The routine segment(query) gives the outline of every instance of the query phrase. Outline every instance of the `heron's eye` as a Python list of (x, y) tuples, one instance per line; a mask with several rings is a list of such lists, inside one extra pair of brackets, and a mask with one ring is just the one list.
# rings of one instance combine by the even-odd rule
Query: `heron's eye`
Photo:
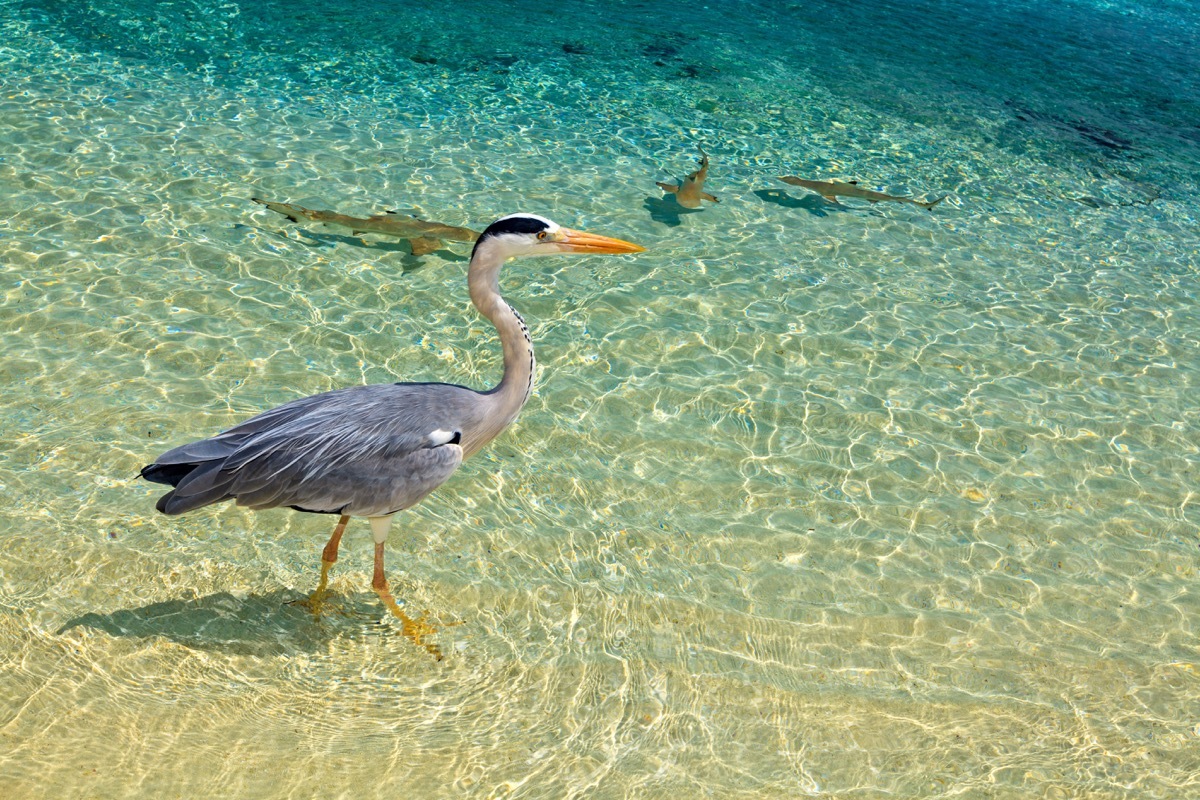
[(547, 236), (547, 232), (545, 231), (541, 231), (537, 234), (537, 238), (540, 240), (544, 240)]

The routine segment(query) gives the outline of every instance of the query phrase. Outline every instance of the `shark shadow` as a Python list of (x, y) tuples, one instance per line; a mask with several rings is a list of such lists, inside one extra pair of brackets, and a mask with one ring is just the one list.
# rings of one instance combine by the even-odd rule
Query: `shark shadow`
[[(254, 229), (262, 234), (275, 237), (293, 244), (299, 244), (312, 248), (331, 248), (341, 244), (364, 249), (401, 254), (400, 264), (402, 272), (406, 274), (426, 265), (423, 257), (412, 254), (411, 249), (406, 243), (381, 241), (376, 240), (366, 241), (361, 237), (314, 231), (307, 228), (299, 228), (295, 229), (302, 238), (290, 237), (286, 233), (255, 226), (242, 226)], [(468, 258), (445, 248), (434, 251), (443, 260), (449, 262), (467, 262)]]
[(117, 637), (145, 638), (159, 636), (189, 648), (255, 656), (292, 655), (323, 650), (332, 639), (352, 626), (360, 630), (363, 623), (380, 617), (350, 598), (333, 596), (327, 599), (323, 615), (317, 618), (307, 608), (289, 604), (306, 596), (292, 590), (278, 590), (265, 595), (250, 595), (240, 598), (225, 592), (192, 599), (174, 600), (106, 613), (88, 613), (67, 622), (56, 632), (61, 635), (75, 628), (86, 627)]
[(644, 207), (649, 213), (652, 220), (674, 227), (682, 225), (682, 215), (698, 213), (703, 209), (690, 209), (679, 205), (672, 194), (669, 199), (656, 197), (646, 197), (644, 201)]
[(801, 198), (797, 198), (783, 191), (771, 189), (763, 189), (752, 192), (765, 202), (775, 204), (785, 208), (800, 209), (804, 210), (815, 216), (822, 217), (828, 216), (831, 212), (840, 213), (853, 212), (851, 208), (832, 203), (815, 194), (808, 194)]
[[(319, 232), (306, 228), (297, 228), (296, 232), (306, 239), (312, 240), (317, 243), (303, 242), (312, 247), (333, 247), (339, 244), (347, 245), (364, 249), (377, 250), (385, 252), (411, 255), (411, 250), (407, 243), (379, 241), (368, 241), (356, 236)], [(286, 234), (279, 234), (287, 238)], [(292, 238), (293, 242), (298, 240)]]
[(1086, 119), (1061, 117), (1053, 114), (1040, 112), (1021, 106), (1013, 99), (1004, 100), (1004, 105), (1010, 109), (1016, 119), (1043, 129), (1075, 138), (1097, 148), (1108, 157), (1119, 157), (1136, 155), (1139, 148), (1135, 142), (1122, 134)]

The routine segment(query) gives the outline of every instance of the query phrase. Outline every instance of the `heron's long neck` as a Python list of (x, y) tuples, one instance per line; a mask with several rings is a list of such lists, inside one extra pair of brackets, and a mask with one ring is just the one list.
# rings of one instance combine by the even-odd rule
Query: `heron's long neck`
[(503, 376), (499, 384), (484, 394), (492, 405), (487, 423), (487, 429), (481, 432), (482, 440), (475, 447), (481, 446), (495, 436), (514, 420), (530, 396), (535, 368), (534, 352), (528, 329), (522, 318), (499, 294), (497, 270), (493, 269), (477, 274), (473, 271), (468, 278), (471, 299), (479, 311), (496, 327), (503, 349)]

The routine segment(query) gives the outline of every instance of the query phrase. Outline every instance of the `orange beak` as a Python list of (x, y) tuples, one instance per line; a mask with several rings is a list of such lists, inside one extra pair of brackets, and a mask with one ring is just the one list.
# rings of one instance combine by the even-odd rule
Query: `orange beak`
[(618, 239), (565, 228), (559, 228), (557, 243), (563, 252), (571, 252), (585, 254), (629, 254), (643, 252), (647, 249), (634, 243)]

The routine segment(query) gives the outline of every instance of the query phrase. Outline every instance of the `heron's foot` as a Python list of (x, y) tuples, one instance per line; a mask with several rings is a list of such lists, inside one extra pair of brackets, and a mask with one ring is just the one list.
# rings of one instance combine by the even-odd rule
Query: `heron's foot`
[(324, 611), (328, 592), (322, 589), (318, 589), (312, 593), (307, 597), (289, 601), (288, 605), (305, 609), (309, 611), (315, 617), (320, 617)]
[(400, 607), (386, 585), (382, 588), (375, 587), (375, 591), (389, 611), (400, 621), (403, 635), (416, 645), (423, 648), (439, 661), (443, 660), (444, 656), (436, 644), (426, 638), (439, 632), (443, 627), (451, 627), (463, 624), (462, 621), (436, 625), (428, 620), (428, 615), (423, 613), (415, 619), (406, 614)]
[(320, 616), (324, 609), (325, 601), (328, 595), (327, 587), (328, 583), (328, 573), (334, 562), (323, 560), (321, 575), (318, 587), (306, 598), (295, 600), (288, 604), (307, 609), (316, 617)]

